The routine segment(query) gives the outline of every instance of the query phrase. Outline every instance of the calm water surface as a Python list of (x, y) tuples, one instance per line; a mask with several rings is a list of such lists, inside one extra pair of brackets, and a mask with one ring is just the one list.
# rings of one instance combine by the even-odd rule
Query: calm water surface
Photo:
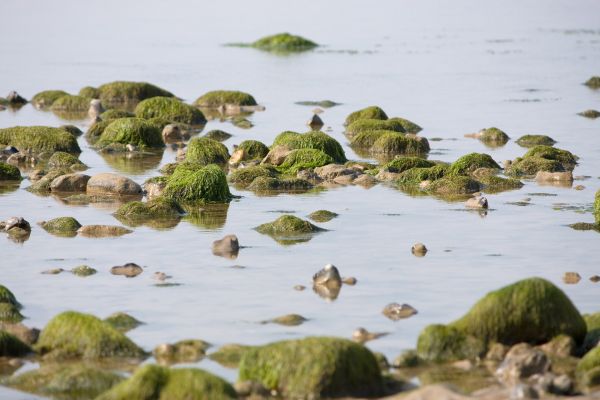
[[(242, 198), (231, 203), (225, 219), (193, 223), (185, 220), (167, 231), (138, 226), (132, 234), (116, 239), (56, 238), (34, 224), (30, 240), (20, 245), (0, 237), (2, 283), (11, 289), (25, 306), (26, 323), (39, 328), (60, 311), (74, 309), (104, 317), (116, 311), (126, 311), (146, 323), (128, 335), (147, 350), (160, 343), (198, 337), (219, 346), (231, 342), (255, 344), (310, 335), (350, 336), (357, 326), (391, 334), (367, 345), (391, 358), (415, 345), (419, 331), (430, 322), (446, 323), (460, 316), (487, 291), (529, 276), (544, 276), (563, 289), (583, 313), (599, 311), (600, 285), (591, 283), (587, 277), (599, 273), (600, 237), (597, 233), (572, 231), (566, 224), (594, 219), (589, 211), (595, 191), (600, 188), (600, 122), (575, 115), (588, 108), (600, 108), (600, 93), (580, 84), (600, 71), (600, 2), (591, 0), (481, 2), (468, 0), (384, 1), (373, 3), (353, 1), (161, 2), (83, 1), (51, 1), (0, 2), (0, 95), (15, 89), (28, 98), (45, 89), (62, 89), (75, 94), (81, 87), (117, 80), (150, 81), (191, 102), (210, 89), (238, 89), (252, 93), (267, 109), (250, 117), (255, 127), (246, 131), (221, 122), (210, 122), (204, 130), (223, 129), (235, 135), (225, 143), (229, 148), (247, 138), (258, 139), (268, 144), (283, 130), (305, 131), (312, 107), (295, 106), (295, 101), (330, 99), (344, 104), (321, 115), (350, 158), (357, 159), (343, 134), (343, 120), (349, 112), (375, 103), (390, 115), (408, 118), (423, 126), (422, 136), (444, 138), (433, 142), (430, 158), (449, 162), (468, 152), (488, 152), (499, 162), (522, 155), (526, 150), (512, 142), (495, 150), (462, 135), (496, 125), (515, 139), (524, 134), (547, 134), (581, 158), (574, 174), (590, 177), (574, 183), (585, 185), (585, 191), (526, 183), (523, 189), (487, 196), (492, 209), (485, 218), (463, 209), (462, 203), (449, 203), (429, 197), (414, 198), (383, 184), (372, 188), (346, 187), (301, 195), (267, 197), (236, 191)], [(114, 205), (67, 206), (53, 197), (39, 197), (24, 190), (30, 183), (25, 179), (18, 190), (0, 194), (0, 218), (21, 215), (32, 223), (60, 216), (73, 216), (83, 224), (117, 224)], [(341, 216), (320, 226), (330, 229), (306, 243), (285, 247), (251, 229), (288, 211), (302, 218), (323, 207)], [(283, 57), (248, 49), (223, 47), (222, 43), (248, 41), (282, 30), (300, 34), (324, 45), (314, 52)], [(176, 156), (172, 149), (143, 166), (105, 160), (81, 138), (81, 160), (89, 166), (88, 175), (109, 171), (124, 174), (141, 183)], [(309, 285), (312, 274), (328, 263), (336, 264), (344, 276), (356, 276), (358, 285), (343, 288), (337, 301), (326, 302), (309, 289), (301, 293), (292, 289), (295, 284)], [(0, 127), (19, 125), (62, 125), (65, 121), (27, 105), (17, 112), (0, 111)], [(245, 247), (235, 261), (212, 256), (211, 241), (234, 232)], [(393, 323), (380, 311), (390, 302), (409, 303), (420, 311), (417, 316)], [(41, 275), (42, 270), (57, 267), (69, 268), (84, 263), (100, 271), (85, 280), (69, 274)], [(134, 280), (108, 274), (109, 267), (133, 261), (148, 268)], [(258, 323), (264, 319), (297, 312), (310, 320), (297, 328)], [(156, 271), (167, 272), (180, 287), (156, 287), (150, 276)], [(204, 359), (198, 365), (233, 381), (237, 373)], [(565, 271), (578, 271), (584, 279), (578, 285), (565, 285), (561, 279)], [(431, 251), (422, 259), (410, 253), (412, 243), (423, 241)], [(508, 204), (531, 196), (531, 206), (523, 207)], [(575, 210), (557, 210), (557, 202), (575, 206)], [(529, 193), (546, 193), (554, 196), (533, 196)], [(85, 121), (75, 122), (85, 130)]]

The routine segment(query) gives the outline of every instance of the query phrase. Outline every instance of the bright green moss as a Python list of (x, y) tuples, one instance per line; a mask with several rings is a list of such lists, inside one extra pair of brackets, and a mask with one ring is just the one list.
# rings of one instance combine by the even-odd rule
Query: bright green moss
[(122, 312), (117, 312), (112, 314), (108, 317), (103, 320), (116, 329), (121, 332), (127, 332), (138, 327), (144, 323), (126, 313)]
[(572, 170), (577, 163), (578, 157), (568, 151), (553, 147), (549, 146), (542, 145), (538, 145), (530, 149), (523, 157), (525, 159), (530, 158), (537, 157), (549, 160), (554, 160), (560, 162), (566, 170)]
[(70, 95), (66, 92), (61, 90), (47, 90), (38, 93), (31, 99), (31, 103), (37, 108), (48, 108), (52, 106), (52, 105), (58, 98)]
[(250, 185), (247, 186), (247, 189), (252, 191), (259, 192), (283, 191), (284, 192), (299, 192), (311, 189), (313, 186), (310, 182), (299, 178), (281, 179), (277, 177), (259, 176), (252, 181)]
[(432, 167), (436, 165), (434, 162), (426, 160), (422, 158), (418, 157), (397, 157), (389, 162), (385, 164), (382, 168), (385, 170), (396, 173), (401, 173), (410, 169), (415, 168), (428, 168)]
[(239, 168), (231, 172), (228, 177), (229, 182), (237, 186), (245, 187), (251, 184), (256, 178), (261, 176), (265, 177), (269, 177), (273, 178), (277, 176), (277, 172), (274, 168), (260, 165), (261, 166), (251, 166), (243, 168)]
[(387, 120), (390, 121), (395, 124), (400, 124), (402, 127), (404, 132), (409, 133), (411, 133), (415, 134), (421, 131), (422, 129), (420, 126), (413, 122), (409, 120), (402, 118), (396, 117), (394, 117)]
[(370, 150), (376, 154), (396, 155), (401, 154), (426, 154), (430, 149), (428, 141), (422, 137), (415, 137), (395, 132), (386, 132), (376, 140)]
[(86, 86), (81, 89), (78, 93), (79, 96), (86, 97), (92, 99), (99, 99), (100, 97), (100, 92), (98, 88), (93, 87), (89, 86)]
[(511, 190), (518, 189), (523, 187), (523, 183), (517, 179), (509, 178), (505, 178), (493, 175), (478, 177), (477, 180), (485, 186), (483, 190), (487, 193), (496, 193), (501, 192), (507, 190)]
[(305, 339), (281, 341), (248, 350), (242, 358), (239, 368), (239, 381), (253, 380), (259, 382), (269, 390), (275, 390), (283, 397), (301, 399), (339, 397), (369, 397), (381, 395), (383, 390), (383, 384), (380, 369), (375, 357), (366, 347), (345, 339), (322, 337), (310, 337)]
[(461, 157), (451, 164), (449, 170), (449, 174), (456, 175), (466, 175), (471, 173), (480, 168), (489, 168), (500, 169), (500, 167), (488, 154), (478, 153), (471, 153)]
[(123, 222), (141, 222), (156, 219), (170, 219), (177, 218), (184, 214), (184, 210), (173, 200), (162, 197), (157, 197), (145, 203), (138, 201), (129, 202), (120, 206), (118, 210), (114, 214), (116, 218)]
[(255, 228), (256, 231), (263, 234), (280, 236), (302, 234), (312, 233), (324, 231), (324, 229), (317, 227), (309, 222), (292, 215), (283, 215), (274, 221), (263, 224)]
[(0, 162), (0, 181), (18, 181), (22, 180), (21, 174), (19, 168), (4, 162)]
[(295, 174), (299, 171), (304, 169), (320, 167), (329, 164), (334, 163), (334, 159), (320, 150), (306, 148), (302, 149), (293, 150), (285, 159), (278, 169), (284, 173), (291, 174)]
[(75, 236), (78, 229), (82, 226), (75, 218), (71, 217), (59, 217), (43, 222), (40, 224), (43, 229), (52, 234), (60, 236)]
[(21, 151), (44, 152), (51, 152), (62, 151), (70, 153), (80, 153), (81, 151), (75, 138), (63, 129), (41, 126), (30, 126), (26, 127), (20, 126), (15, 127), (0, 129), (0, 144), (13, 146)]
[(186, 161), (205, 165), (212, 164), (224, 165), (229, 160), (230, 156), (226, 146), (214, 140), (203, 137), (195, 138), (190, 141), (187, 148), (186, 157)]
[(478, 182), (466, 176), (451, 175), (447, 175), (439, 179), (435, 180), (427, 187), (427, 191), (442, 196), (451, 196), (471, 194), (480, 190), (480, 186)]
[(228, 105), (247, 106), (255, 106), (257, 103), (253, 96), (247, 93), (239, 91), (234, 91), (219, 90), (215, 91), (211, 91), (206, 93), (197, 99), (194, 103), (195, 106), (206, 107), (216, 107)]
[(81, 277), (85, 277), (93, 275), (97, 273), (97, 270), (86, 265), (82, 265), (72, 268), (70, 272), (77, 276)]
[(232, 197), (228, 187), (226, 175), (217, 165), (212, 164), (197, 170), (187, 170), (184, 168), (177, 168), (169, 178), (164, 191), (164, 196), (177, 202), (188, 203), (192, 203), (229, 202)]
[(53, 153), (53, 154), (48, 161), (47, 167), (51, 169), (60, 168), (69, 168), (73, 170), (79, 171), (87, 169), (87, 166), (83, 163), (76, 157), (70, 153), (62, 152), (58, 151)]
[(168, 369), (170, 368), (150, 364), (141, 367), (128, 379), (99, 396), (96, 400), (129, 400), (133, 399), (140, 400), (231, 400), (237, 398), (237, 394), (231, 385), (224, 380), (203, 370), (188, 368)]
[(600, 76), (592, 76), (592, 77), (588, 79), (585, 83), (585, 85), (591, 88), (596, 89), (600, 88)]
[(140, 118), (122, 118), (113, 121), (105, 128), (96, 144), (100, 147), (104, 147), (115, 144), (124, 144), (122, 145), (132, 144), (141, 149), (152, 148), (163, 148), (164, 144), (160, 130), (155, 126)]
[(31, 348), (26, 344), (13, 335), (0, 329), (0, 357), (19, 357), (27, 354), (31, 352)]
[(347, 116), (344, 125), (348, 126), (354, 122), (360, 119), (366, 119), (387, 120), (388, 118), (387, 114), (378, 106), (370, 106), (363, 109), (353, 112)]
[(531, 147), (539, 145), (552, 146), (557, 142), (548, 136), (544, 135), (524, 135), (519, 138), (516, 143), (523, 147)]
[(164, 97), (174, 97), (173, 94), (163, 89), (149, 83), (141, 82), (117, 81), (101, 85), (98, 89), (99, 93), (99, 97), (103, 102), (110, 103), (135, 103), (145, 99), (159, 96)]
[(292, 35), (288, 33), (281, 33), (273, 35), (267, 36), (257, 40), (250, 45), (251, 47), (266, 51), (278, 53), (286, 53), (307, 51), (313, 49), (318, 46), (315, 42), (311, 41), (300, 36)]
[(489, 142), (501, 144), (505, 144), (510, 139), (508, 135), (503, 131), (495, 127), (483, 129), (480, 133), (479, 139), (484, 142)]
[(226, 344), (218, 349), (218, 350), (208, 355), (208, 358), (228, 368), (237, 368), (243, 356), (253, 346), (247, 346), (236, 344)]
[(401, 173), (398, 179), (397, 183), (403, 185), (417, 185), (421, 182), (426, 180), (433, 181), (440, 179), (446, 175), (449, 171), (449, 166), (442, 164), (438, 164), (432, 167), (426, 168), (420, 167), (412, 168)]
[(265, 157), (268, 153), (269, 149), (266, 145), (259, 141), (253, 140), (246, 140), (238, 145), (237, 150), (243, 150), (245, 155), (244, 160), (250, 160), (261, 159)]
[(406, 131), (401, 121), (393, 119), (386, 120), (374, 119), (358, 119), (353, 122), (347, 126), (345, 132), (349, 137), (353, 137), (359, 134), (364, 132), (375, 131), (379, 131), (384, 130), (405, 133)]
[(312, 131), (303, 134), (287, 131), (278, 135), (275, 139), (272, 146), (282, 145), (291, 150), (300, 149), (312, 149), (319, 150), (331, 157), (336, 163), (343, 163), (347, 161), (345, 154), (342, 147), (339, 142), (328, 135), (320, 131)]
[(417, 351), (418, 357), (426, 361), (443, 362), (466, 359), (476, 359), (485, 353), (486, 347), (484, 343), (476, 338), (465, 334), (458, 329), (450, 326), (440, 325), (429, 325), (420, 333), (417, 344)]
[(2, 303), (6, 303), (15, 306), (16, 308), (20, 308), (21, 306), (14, 295), (8, 288), (3, 285), (0, 284), (0, 304)]
[(58, 98), (52, 103), (51, 108), (52, 111), (82, 112), (89, 110), (91, 98), (85, 98), (87, 97), (68, 95), (68, 94), (62, 96)]
[(200, 125), (206, 123), (206, 119), (200, 110), (182, 102), (175, 98), (171, 97), (154, 97), (142, 101), (136, 106), (135, 111), (136, 117), (147, 119), (159, 117), (172, 121), (193, 125)]
[(99, 139), (106, 128), (113, 120), (110, 119), (105, 121), (104, 120), (93, 123), (87, 130), (85, 135), (87, 139), (91, 144), (95, 144)]
[(135, 113), (130, 112), (128, 111), (115, 109), (112, 109), (105, 111), (101, 114), (100, 115), (101, 120), (104, 121), (109, 121), (122, 118), (132, 118), (136, 116)]
[(317, 210), (309, 215), (308, 217), (312, 220), (316, 222), (321, 222), (319, 223), (327, 222), (337, 217), (338, 215), (339, 214), (326, 210)]
[(75, 358), (92, 359), (115, 357), (136, 358), (145, 358), (145, 352), (120, 332), (110, 325), (91, 315), (71, 311), (67, 311), (56, 316), (45, 326), (34, 349), (46, 358), (59, 359)]
[(366, 130), (359, 133), (351, 139), (351, 143), (352, 147), (356, 147), (366, 149), (370, 149), (379, 138), (388, 133), (394, 133), (394, 131), (382, 130)]
[(0, 322), (12, 323), (16, 323), (21, 322), (24, 318), (19, 311), (19, 307), (10, 303), (4, 302), (0, 304)]
[(9, 378), (6, 382), (7, 386), (12, 387), (27, 392), (59, 399), (92, 399), (109, 389), (123, 380), (123, 378), (113, 372), (107, 371), (88, 365), (81, 363), (73, 363), (69, 364), (46, 364), (35, 370), (28, 371)]

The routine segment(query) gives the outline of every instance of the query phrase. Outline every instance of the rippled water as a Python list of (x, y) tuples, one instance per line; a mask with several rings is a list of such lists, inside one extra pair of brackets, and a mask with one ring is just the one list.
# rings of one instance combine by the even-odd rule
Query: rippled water
[[(258, 197), (250, 192), (235, 192), (243, 197), (230, 204), (226, 217), (185, 221), (166, 231), (138, 226), (133, 234), (114, 239), (56, 238), (36, 226), (24, 245), (0, 239), (2, 280), (25, 306), (26, 323), (40, 328), (59, 311), (74, 309), (104, 317), (116, 311), (126, 311), (146, 323), (128, 335), (148, 350), (163, 342), (199, 337), (217, 346), (231, 342), (255, 344), (310, 335), (350, 336), (355, 327), (392, 333), (367, 345), (391, 358), (416, 344), (417, 333), (428, 323), (448, 322), (462, 315), (485, 292), (525, 277), (542, 276), (561, 286), (582, 312), (597, 312), (600, 286), (586, 279), (599, 272), (599, 234), (571, 230), (566, 224), (594, 219), (589, 211), (557, 210), (557, 202), (588, 209), (600, 184), (600, 122), (575, 115), (588, 108), (600, 108), (600, 93), (580, 84), (600, 70), (600, 2), (590, 0), (481, 2), (467, 0), (381, 1), (374, 5), (359, 1), (251, 2), (82, 2), (65, 0), (52, 2), (21, 1), (0, 3), (0, 95), (15, 89), (28, 98), (45, 89), (62, 89), (75, 94), (81, 87), (116, 80), (150, 81), (191, 102), (209, 89), (238, 89), (252, 93), (267, 109), (250, 117), (255, 127), (247, 131), (213, 120), (204, 130), (223, 129), (235, 135), (225, 143), (230, 148), (248, 137), (268, 143), (282, 130), (304, 131), (312, 108), (293, 104), (297, 101), (330, 99), (344, 104), (327, 110), (322, 117), (351, 158), (357, 159), (343, 134), (343, 120), (349, 112), (376, 103), (390, 115), (408, 118), (423, 126), (422, 136), (444, 139), (432, 142), (431, 159), (451, 161), (468, 152), (488, 152), (499, 162), (522, 155), (526, 150), (512, 142), (495, 150), (462, 135), (496, 125), (515, 139), (529, 133), (547, 134), (558, 141), (557, 146), (581, 156), (574, 175), (588, 176), (581, 191), (558, 187), (542, 187), (528, 180), (523, 189), (487, 196), (492, 209), (484, 219), (461, 205), (426, 197), (414, 198), (383, 184), (372, 188), (344, 187), (306, 194)], [(39, 197), (24, 190), (30, 183), (26, 179), (18, 190), (0, 194), (0, 218), (19, 214), (31, 222), (69, 215), (86, 224), (117, 224), (112, 205), (69, 206), (52, 197)], [(251, 228), (278, 217), (283, 209), (302, 217), (323, 207), (341, 216), (320, 226), (330, 229), (306, 243), (285, 247)], [(242, 48), (222, 47), (223, 43), (245, 41), (286, 30), (325, 45), (314, 52), (284, 57)], [(100, 157), (81, 137), (81, 160), (91, 167), (88, 174), (110, 171), (126, 174), (140, 183), (157, 173), (159, 166), (175, 159), (172, 149), (144, 165), (117, 162)], [(291, 287), (310, 283), (311, 275), (328, 262), (337, 265), (344, 276), (356, 276), (358, 285), (343, 288), (337, 301), (326, 302), (309, 289), (300, 293)], [(27, 105), (17, 112), (0, 111), (0, 127), (37, 124), (57, 126), (65, 121)], [(234, 232), (244, 247), (235, 261), (214, 257), (209, 249), (213, 240)], [(380, 312), (390, 302), (409, 303), (420, 311), (410, 319), (392, 322)], [(84, 279), (69, 274), (41, 275), (41, 271), (55, 267), (69, 268), (85, 263), (101, 272)], [(300, 313), (310, 320), (297, 328), (258, 323), (262, 320), (289, 313)], [(108, 274), (109, 267), (133, 261), (148, 268), (134, 280)], [(167, 272), (180, 287), (156, 287), (150, 276), (156, 271)], [(233, 381), (237, 373), (204, 359), (198, 365)], [(414, 258), (409, 247), (419, 240), (431, 249), (425, 258)], [(578, 271), (584, 279), (577, 285), (564, 285), (561, 279), (565, 271)], [(531, 206), (524, 207), (508, 204), (531, 196)]]

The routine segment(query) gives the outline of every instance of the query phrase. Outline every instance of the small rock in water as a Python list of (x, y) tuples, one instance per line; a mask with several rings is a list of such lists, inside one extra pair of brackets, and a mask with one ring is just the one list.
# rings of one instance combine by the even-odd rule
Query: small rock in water
[(135, 277), (143, 272), (143, 268), (138, 265), (134, 263), (127, 263), (122, 266), (115, 266), (111, 268), (110, 272), (114, 275), (123, 275), (129, 278)]
[(212, 253), (215, 255), (231, 259), (237, 258), (240, 248), (238, 239), (236, 235), (231, 234), (226, 236), (219, 240), (214, 241), (212, 245)]
[(321, 108), (318, 108), (318, 107), (312, 110), (313, 114), (320, 114), (324, 112), (325, 111)]
[(418, 257), (424, 257), (428, 250), (424, 244), (422, 243), (417, 243), (413, 245), (411, 249), (412, 254)]
[(585, 186), (583, 185), (577, 185), (573, 188), (576, 190), (580, 191), (585, 189)]
[(468, 208), (481, 209), (487, 209), (488, 207), (488, 202), (487, 198), (481, 196), (477, 196), (469, 199), (465, 202), (465, 206)]
[(88, 115), (91, 120), (95, 120), (105, 111), (99, 99), (92, 99), (90, 102), (90, 106), (88, 110)]
[(163, 282), (168, 279), (172, 278), (172, 276), (168, 275), (163, 272), (158, 271), (153, 274), (153, 279)]
[(402, 319), (411, 317), (413, 315), (417, 314), (417, 310), (413, 307), (407, 304), (390, 303), (382, 311), (385, 316), (392, 320), (396, 321)]
[(593, 283), (596, 283), (600, 281), (600, 276), (596, 275), (594, 275), (589, 278)]
[(303, 285), (296, 285), (292, 288), (294, 288), (294, 290), (301, 291), (305, 290), (307, 288)]
[(550, 366), (550, 361), (543, 351), (536, 349), (525, 343), (519, 343), (511, 348), (504, 360), (496, 372), (496, 374), (503, 382), (518, 382), (519, 379), (526, 378), (536, 374), (543, 374), (549, 370)]
[(70, 270), (72, 271), (69, 271), (75, 275), (82, 277), (85, 277), (93, 275), (97, 273), (97, 270), (86, 265), (80, 265)]
[(62, 268), (53, 268), (48, 270), (42, 271), (42, 274), (47, 274), (54, 275), (62, 273), (65, 270)]
[(567, 284), (576, 284), (581, 280), (581, 276), (576, 272), (565, 272), (564, 276), (563, 277), (563, 282)]
[(327, 264), (323, 269), (316, 273), (313, 277), (313, 284), (317, 286), (337, 287), (341, 287), (342, 283), (342, 280), (338, 270), (335, 266), (331, 264)]
[(85, 225), (78, 229), (77, 233), (82, 236), (87, 237), (101, 238), (108, 237), (113, 237), (125, 235), (134, 232), (131, 230), (120, 226), (104, 225)]
[(368, 331), (364, 328), (360, 327), (355, 330), (352, 335), (352, 339), (357, 342), (362, 343), (379, 338), (388, 334), (387, 332), (373, 333)]
[(354, 277), (344, 277), (342, 280), (343, 283), (347, 285), (353, 286), (357, 283), (357, 279)]
[(10, 91), (6, 98), (9, 104), (14, 105), (22, 105), (27, 103), (28, 101), (20, 95), (15, 91)]
[(573, 177), (572, 172), (568, 171), (564, 172), (558, 172), (538, 171), (535, 177), (536, 182), (573, 182)]
[(7, 233), (11, 230), (15, 230), (19, 229), (27, 232), (31, 232), (31, 228), (29, 222), (22, 217), (10, 217), (5, 221), (0, 224), (0, 228), (3, 228)]
[(318, 130), (323, 127), (324, 124), (321, 118), (316, 114), (314, 114), (312, 118), (308, 121), (307, 125), (313, 130)]
[(283, 316), (277, 317), (267, 321), (263, 321), (263, 323), (275, 323), (280, 325), (291, 326), (297, 326), (308, 320), (304, 317), (300, 315), (296, 314), (289, 314)]

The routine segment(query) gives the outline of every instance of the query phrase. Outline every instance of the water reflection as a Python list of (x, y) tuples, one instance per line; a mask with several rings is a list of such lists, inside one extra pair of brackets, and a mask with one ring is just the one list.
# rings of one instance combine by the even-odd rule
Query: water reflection
[(229, 208), (229, 203), (223, 204), (209, 204), (198, 206), (185, 206), (184, 209), (188, 214), (183, 219), (188, 222), (203, 229), (212, 230), (220, 229), (225, 225)]
[(101, 152), (99, 153), (106, 163), (111, 167), (120, 172), (125, 174), (140, 175), (154, 169), (158, 168), (163, 157), (164, 151), (160, 151), (155, 153), (138, 152), (112, 153), (107, 153)]

